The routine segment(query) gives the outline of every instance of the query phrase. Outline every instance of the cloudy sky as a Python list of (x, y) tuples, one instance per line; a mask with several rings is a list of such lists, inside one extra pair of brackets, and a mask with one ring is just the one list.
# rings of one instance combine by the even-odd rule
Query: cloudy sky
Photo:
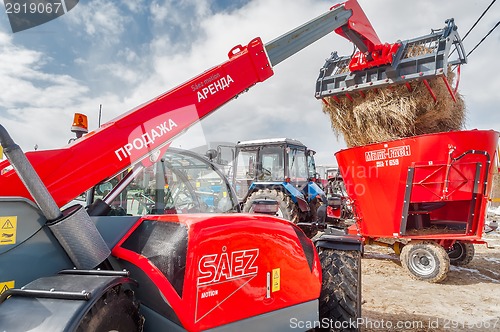
[[(63, 16), (43, 25), (13, 34), (6, 13), (0, 13), (0, 121), (25, 150), (32, 150), (35, 145), (42, 149), (56, 148), (64, 145), (72, 135), (70, 129), (74, 111), (89, 115), (91, 129), (98, 127), (98, 105), (102, 104), (104, 122), (172, 88), (209, 68), (226, 60), (228, 51), (235, 45), (247, 43), (257, 35), (266, 42), (328, 10), (337, 1), (303, 0), (182, 0), (124, 1), (90, 0), (80, 2), (75, 8)], [(298, 139), (318, 152), (316, 158), (318, 164), (335, 164), (333, 152), (345, 147), (342, 138), (338, 139), (331, 130), (328, 117), (321, 112), (321, 104), (313, 96), (318, 71), (333, 50), (343, 55), (352, 53), (352, 44), (333, 33), (275, 67), (275, 76), (223, 107), (186, 133), (174, 145), (191, 148), (213, 141), (231, 141), (275, 137), (288, 137)], [(431, 28), (443, 28), (445, 19), (454, 17), (462, 37), (492, 0), (426, 0), (412, 1), (390, 0), (358, 0), (381, 39), (386, 42), (408, 39), (429, 33)], [(469, 58), (469, 63), (462, 68), (460, 91), (464, 96), (468, 111), (467, 128), (500, 130), (500, 74), (498, 56), (500, 52), (500, 29), (496, 29)], [(464, 42), (467, 52), (497, 23), (500, 16), (500, 4), (495, 3)]]

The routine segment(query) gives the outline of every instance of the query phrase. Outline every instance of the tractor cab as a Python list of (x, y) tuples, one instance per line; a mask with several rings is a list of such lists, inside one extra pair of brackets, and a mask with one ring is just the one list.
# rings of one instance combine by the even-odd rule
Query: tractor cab
[(242, 204), (244, 212), (252, 212), (252, 204), (255, 199), (273, 199), (278, 201), (280, 207), (277, 215), (294, 222), (305, 221), (310, 221), (315, 218), (315, 211), (325, 196), (323, 191), (316, 183), (316, 168), (314, 160), (314, 151), (309, 149), (298, 140), (286, 138), (278, 138), (276, 139), (264, 139), (239, 142), (235, 147), (235, 159), (232, 174), (233, 183), (238, 199)]
[(285, 182), (289, 183), (301, 191), (306, 187), (310, 179), (315, 177), (315, 172), (314, 151), (310, 150), (298, 140), (286, 138), (280, 139), (268, 139), (245, 141), (239, 142), (236, 146), (236, 152), (235, 169), (233, 173), (233, 181), (236, 185), (237, 191), (237, 195), (240, 200), (244, 199), (248, 192), (249, 188), (257, 182), (276, 182), (280, 183)]

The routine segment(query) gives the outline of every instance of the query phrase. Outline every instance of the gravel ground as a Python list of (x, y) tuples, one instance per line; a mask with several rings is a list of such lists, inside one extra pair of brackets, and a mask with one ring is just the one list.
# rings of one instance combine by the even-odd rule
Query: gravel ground
[(391, 249), (377, 246), (365, 246), (365, 255), (362, 262), (363, 280), (363, 297), (362, 314), (364, 321), (362, 331), (500, 331), (500, 232), (496, 231), (484, 236), (489, 245), (475, 245), (476, 253), (471, 263), (465, 267), (451, 267), (447, 278), (439, 284), (432, 284), (411, 279), (402, 268), (398, 257)]

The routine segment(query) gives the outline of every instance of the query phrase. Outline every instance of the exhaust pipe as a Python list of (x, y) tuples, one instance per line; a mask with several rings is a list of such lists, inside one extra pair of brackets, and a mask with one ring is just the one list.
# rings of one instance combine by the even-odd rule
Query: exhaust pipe
[(110, 250), (95, 226), (85, 209), (80, 205), (75, 205), (68, 208), (61, 212), (53, 198), (22, 150), (13, 140), (5, 128), (0, 124), (0, 143), (8, 160), (31, 195), (47, 220), (47, 225), (75, 265), (79, 269), (93, 269), (110, 256)]

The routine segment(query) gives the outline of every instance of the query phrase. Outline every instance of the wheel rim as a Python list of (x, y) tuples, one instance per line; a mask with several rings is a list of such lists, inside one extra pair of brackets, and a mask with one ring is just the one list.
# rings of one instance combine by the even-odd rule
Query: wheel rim
[(423, 249), (416, 249), (412, 254), (409, 260), (409, 266), (416, 272), (420, 275), (425, 276), (432, 274), (435, 270), (437, 265), (435, 258), (427, 251)]
[(450, 251), (448, 253), (449, 258), (452, 260), (457, 260), (463, 257), (465, 250), (462, 244), (458, 242), (455, 242), (452, 247)]

